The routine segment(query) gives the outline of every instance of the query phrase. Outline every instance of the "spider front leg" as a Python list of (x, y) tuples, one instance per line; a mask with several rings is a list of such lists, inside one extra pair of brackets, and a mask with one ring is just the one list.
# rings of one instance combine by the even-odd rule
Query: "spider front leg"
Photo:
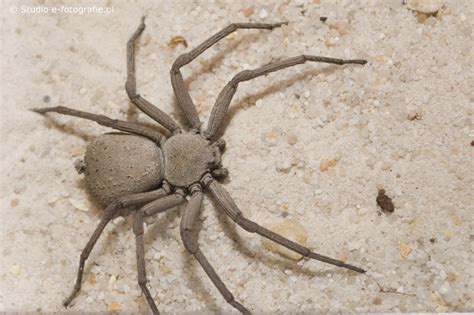
[(100, 125), (112, 128), (118, 130), (138, 135), (141, 135), (150, 139), (159, 144), (163, 143), (165, 139), (163, 135), (153, 129), (144, 126), (137, 123), (132, 122), (113, 119), (103, 115), (99, 115), (87, 112), (81, 111), (66, 107), (60, 106), (55, 107), (37, 108), (31, 110), (37, 113), (42, 114), (52, 112), (59, 113), (65, 115), (73, 116), (92, 121), (96, 122)]
[(278, 234), (273, 232), (250, 220), (245, 218), (227, 191), (216, 181), (212, 179), (213, 178), (209, 176), (202, 181), (207, 186), (218, 203), (229, 217), (245, 230), (251, 233), (256, 233), (277, 243), (306, 257), (320, 261), (340, 267), (346, 268), (361, 273), (365, 273), (364, 269), (351, 265), (335, 259), (312, 252), (309, 248), (300, 245)]
[(178, 57), (173, 64), (170, 72), (172, 85), (179, 105), (194, 129), (199, 130), (201, 125), (198, 113), (185, 84), (181, 73), (180, 68), (188, 64), (196, 58), (206, 50), (225, 37), (238, 29), (265, 29), (270, 30), (287, 23), (283, 22), (284, 23), (276, 23), (272, 24), (264, 23), (234, 23), (229, 25), (206, 40), (188, 53), (183, 54)]
[(236, 301), (233, 295), (220, 278), (214, 269), (200, 249), (197, 240), (193, 235), (193, 225), (198, 216), (200, 208), (202, 204), (203, 196), (201, 186), (197, 184), (190, 187), (191, 196), (186, 206), (181, 220), (180, 231), (182, 240), (187, 251), (195, 257), (208, 276), (227, 302), (243, 314), (252, 314), (242, 304)]
[(153, 215), (157, 213), (165, 211), (178, 205), (185, 201), (185, 197), (183, 192), (179, 190), (175, 193), (149, 203), (142, 207), (137, 213), (134, 220), (133, 230), (136, 238), (136, 253), (137, 261), (138, 283), (154, 315), (160, 314), (159, 313), (158, 309), (146, 284), (147, 283), (146, 274), (144, 252), (144, 217)]
[(136, 53), (135, 50), (136, 42), (145, 28), (145, 24), (144, 23), (145, 17), (142, 17), (141, 23), (136, 30), (127, 43), (127, 81), (125, 87), (127, 93), (131, 102), (134, 104), (143, 112), (170, 131), (175, 132), (181, 128), (177, 124), (171, 117), (154, 105), (152, 104), (137, 93), (136, 88), (136, 72), (135, 57)]
[(74, 288), (72, 292), (69, 296), (63, 303), (66, 308), (76, 296), (80, 290), (81, 286), (85, 262), (89, 256), (93, 248), (104, 229), (120, 208), (136, 206), (146, 203), (163, 196), (167, 194), (167, 189), (161, 188), (154, 191), (136, 194), (125, 197), (123, 197), (109, 205), (105, 210), (104, 216), (87, 243), (80, 256), (79, 266), (76, 280)]
[(218, 97), (212, 110), (211, 114), (205, 134), (208, 139), (212, 139), (216, 134), (224, 119), (231, 101), (237, 89), (239, 83), (253, 79), (263, 75), (296, 65), (305, 63), (306, 61), (327, 63), (340, 65), (347, 64), (364, 64), (368, 61), (359, 59), (351, 60), (345, 60), (333, 58), (307, 55), (299, 55), (301, 56), (294, 57), (271, 63), (267, 65), (251, 70), (245, 70), (240, 72), (232, 78), (230, 82), (223, 88)]

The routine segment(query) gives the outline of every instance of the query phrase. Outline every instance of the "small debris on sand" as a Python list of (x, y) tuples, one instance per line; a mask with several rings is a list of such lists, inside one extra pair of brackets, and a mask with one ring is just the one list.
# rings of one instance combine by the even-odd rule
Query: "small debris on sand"
[(188, 46), (186, 39), (182, 36), (180, 36), (179, 35), (171, 38), (168, 43), (168, 46), (174, 49), (177, 45), (181, 44), (185, 47), (189, 47)]
[(394, 212), (394, 206), (391, 198), (386, 195), (385, 196), (385, 191), (384, 189), (380, 189), (378, 193), (378, 195), (376, 199), (378, 205), (379, 205), (383, 212), (390, 212), (390, 213)]

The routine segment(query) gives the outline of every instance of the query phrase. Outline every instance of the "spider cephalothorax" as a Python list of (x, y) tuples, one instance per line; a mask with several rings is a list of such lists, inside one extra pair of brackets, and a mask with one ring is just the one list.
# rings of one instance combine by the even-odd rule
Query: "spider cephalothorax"
[(184, 131), (172, 118), (138, 94), (136, 90), (135, 65), (135, 43), (145, 27), (143, 20), (127, 44), (127, 74), (126, 91), (132, 103), (170, 132), (171, 136), (167, 138), (156, 130), (138, 123), (118, 120), (61, 106), (56, 107), (33, 109), (39, 113), (54, 112), (84, 118), (126, 133), (113, 133), (100, 136), (88, 146), (83, 164), (78, 167), (85, 175), (88, 188), (101, 204), (106, 206), (104, 216), (81, 253), (76, 281), (73, 291), (63, 304), (68, 306), (80, 290), (85, 262), (105, 227), (121, 208), (136, 208), (133, 229), (136, 239), (138, 282), (154, 314), (159, 313), (147, 285), (144, 254), (144, 218), (185, 203), (180, 227), (181, 237), (185, 247), (197, 260), (227, 302), (243, 313), (251, 313), (242, 304), (236, 301), (200, 249), (193, 228), (203, 200), (203, 191), (208, 191), (225, 213), (237, 224), (247, 231), (258, 234), (307, 257), (363, 273), (363, 269), (313, 252), (309, 249), (279, 235), (246, 218), (225, 189), (214, 178), (227, 176), (228, 172), (221, 164), (221, 154), (226, 142), (217, 138), (217, 132), (223, 123), (227, 110), (239, 84), (274, 71), (311, 61), (338, 64), (365, 64), (366, 60), (347, 60), (307, 55), (302, 55), (271, 63), (259, 68), (243, 71), (234, 76), (219, 95), (213, 108), (206, 130), (202, 130), (200, 119), (181, 75), (180, 68), (189, 63), (211, 46), (237, 29), (273, 29), (287, 23), (266, 24), (262, 23), (240, 23), (232, 24), (217, 33), (189, 52), (178, 57), (171, 68), (171, 82), (179, 104), (191, 126), (190, 131)]
[(164, 170), (164, 178), (171, 184), (180, 187), (189, 187), (191, 184), (199, 182), (204, 174), (211, 172), (221, 167), (220, 149), (216, 143), (212, 143), (197, 133), (181, 133), (171, 137), (164, 143), (163, 148), (165, 165)]

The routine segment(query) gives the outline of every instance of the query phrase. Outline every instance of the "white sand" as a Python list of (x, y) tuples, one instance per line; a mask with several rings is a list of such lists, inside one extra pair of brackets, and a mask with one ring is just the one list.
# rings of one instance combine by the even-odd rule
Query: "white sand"
[[(125, 44), (144, 13), (148, 19), (137, 60), (139, 92), (184, 124), (183, 116), (175, 103), (168, 72), (174, 59), (229, 23), (237, 21), (290, 21), (289, 25), (273, 31), (239, 31), (212, 48), (183, 70), (204, 124), (221, 87), (238, 71), (302, 53), (345, 58), (366, 58), (370, 62), (364, 66), (301, 65), (241, 84), (232, 104), (224, 137), (229, 145), (223, 161), (232, 174), (225, 185), (245, 214), (262, 224), (279, 223), (285, 217), (302, 225), (308, 234), (307, 244), (317, 251), (369, 269), (366, 276), (313, 261), (290, 261), (264, 249), (259, 237), (240, 230), (207, 200), (202, 208), (200, 242), (202, 248), (235, 297), (255, 313), (280, 313), (338, 311), (343, 312), (474, 311), (472, 160), (474, 80), (472, 61), (474, 5), (470, 0), (446, 1), (437, 16), (423, 21), (399, 1), (306, 1), (298, 0), (252, 5), (253, 1), (209, 2), (163, 1), (154, 5), (143, 0), (138, 4), (115, 1), (82, 2), (84, 6), (113, 7), (112, 14), (22, 13), (20, 3), (2, 2), (2, 148), (0, 311), (63, 312), (62, 301), (72, 289), (80, 252), (101, 217), (101, 209), (95, 206), (84, 191), (84, 179), (74, 171), (73, 162), (82, 155), (90, 138), (110, 130), (84, 120), (52, 114), (50, 120), (26, 110), (33, 107), (62, 105), (115, 117), (152, 123), (150, 119), (132, 108), (125, 93)], [(151, 292), (162, 313), (233, 312), (192, 257), (186, 253), (179, 237), (179, 210), (149, 219), (146, 231), (147, 269)], [(103, 312), (115, 308), (127, 313), (150, 310), (137, 285), (132, 217), (116, 219), (106, 230), (87, 263), (83, 289), (70, 308), (70, 312)], [(382, 214), (375, 200), (379, 188), (384, 188), (396, 206), (392, 215)], [(60, 7), (64, 1), (34, 1), (27, 7)], [(181, 34), (190, 46), (168, 47), (170, 38)], [(319, 166), (324, 158), (337, 162), (323, 173)], [(47, 105), (42, 101), (46, 94), (51, 99)], [(328, 18), (325, 24), (319, 21), (320, 15)]]

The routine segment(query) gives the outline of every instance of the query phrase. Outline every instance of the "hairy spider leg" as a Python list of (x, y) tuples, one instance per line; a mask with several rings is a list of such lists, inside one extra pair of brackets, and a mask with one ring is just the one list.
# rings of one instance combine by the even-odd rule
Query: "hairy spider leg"
[(299, 55), (301, 56), (294, 57), (271, 63), (255, 69), (242, 71), (235, 75), (227, 85), (221, 91), (212, 109), (205, 135), (208, 139), (212, 139), (216, 134), (222, 123), (226, 115), (228, 108), (240, 82), (247, 81), (269, 73), (300, 64), (306, 63), (306, 61), (327, 63), (340, 65), (347, 64), (364, 64), (368, 62), (365, 60), (346, 60), (326, 57), (307, 55)]
[(115, 215), (120, 208), (138, 206), (163, 197), (169, 193), (169, 187), (163, 187), (153, 191), (135, 194), (120, 198), (116, 201), (112, 203), (106, 208), (102, 219), (87, 243), (80, 256), (79, 266), (76, 281), (72, 292), (69, 296), (63, 303), (66, 308), (77, 295), (81, 287), (85, 263), (98, 239), (106, 226)]
[(178, 190), (174, 193), (166, 196), (160, 199), (151, 202), (142, 207), (136, 214), (134, 221), (133, 229), (136, 241), (136, 253), (138, 277), (138, 283), (154, 315), (158, 315), (159, 313), (158, 309), (147, 286), (144, 252), (144, 217), (153, 215), (170, 209), (184, 202), (185, 200), (185, 195), (182, 190)]
[(197, 240), (197, 236), (193, 228), (194, 223), (198, 216), (203, 199), (202, 188), (198, 183), (190, 187), (190, 198), (187, 203), (181, 220), (180, 231), (183, 243), (187, 251), (195, 257), (210, 279), (227, 302), (232, 306), (244, 314), (250, 314), (250, 311), (237, 301), (235, 299), (233, 295), (226, 286), (200, 249)]
[(271, 231), (252, 221), (244, 217), (244, 216), (233, 200), (228, 192), (216, 181), (211, 176), (207, 176), (203, 181), (217, 202), (224, 211), (234, 222), (247, 231), (251, 233), (256, 233), (306, 257), (337, 266), (349, 269), (361, 273), (365, 273), (364, 269), (351, 265), (335, 259), (312, 252), (309, 248), (300, 245), (276, 233)]
[(173, 64), (170, 72), (172, 85), (179, 105), (194, 129), (199, 130), (201, 126), (201, 124), (197, 110), (192, 100), (185, 84), (183, 78), (180, 68), (190, 63), (191, 62), (206, 50), (228, 35), (239, 29), (264, 29), (271, 30), (288, 22), (283, 22), (281, 23), (276, 23), (272, 24), (264, 23), (234, 23), (229, 25), (206, 40), (189, 52), (181, 55), (177, 58)]
[(140, 24), (127, 43), (127, 79), (125, 87), (127, 94), (129, 97), (131, 102), (136, 105), (139, 109), (171, 132), (179, 132), (180, 128), (178, 124), (167, 114), (141, 96), (136, 92), (136, 71), (135, 60), (136, 50), (135, 52), (136, 42), (145, 28), (145, 24), (144, 22), (145, 18), (143, 16)]

